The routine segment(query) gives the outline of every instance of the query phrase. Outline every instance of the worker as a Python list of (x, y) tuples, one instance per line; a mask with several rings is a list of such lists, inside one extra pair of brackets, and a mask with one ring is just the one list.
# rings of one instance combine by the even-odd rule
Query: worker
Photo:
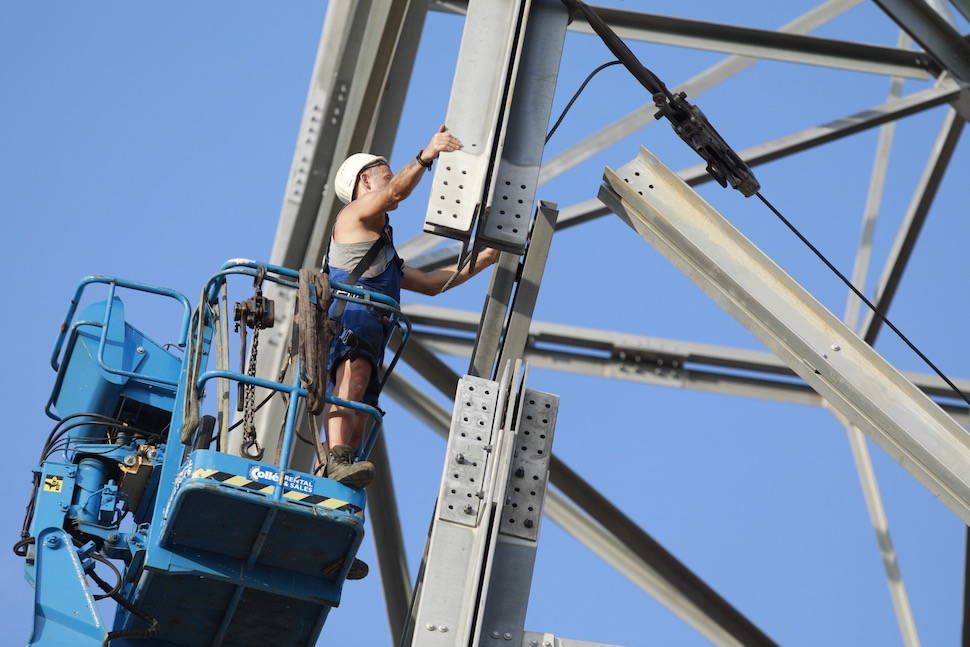
[[(490, 248), (483, 249), (473, 264), (460, 269), (455, 265), (428, 273), (406, 265), (397, 254), (387, 212), (395, 209), (413, 190), (441, 153), (462, 149), (462, 143), (443, 125), (414, 159), (393, 175), (385, 158), (367, 153), (356, 153), (345, 160), (336, 172), (334, 183), (335, 194), (345, 205), (337, 216), (328, 255), (331, 280), (353, 284), (386, 295), (400, 302), (400, 288), (434, 296), (467, 280), (497, 260), (499, 252)], [(377, 406), (380, 384), (379, 370), (390, 330), (380, 311), (359, 303), (346, 302), (341, 316), (342, 334), (332, 340), (328, 361), (328, 373), (332, 382), (333, 396)], [(369, 461), (352, 462), (360, 443), (368, 416), (362, 412), (331, 405), (327, 412), (327, 435), (330, 447), (324, 476), (353, 487), (365, 487), (373, 480), (374, 468)], [(336, 310), (340, 301), (335, 300), (330, 313)]]

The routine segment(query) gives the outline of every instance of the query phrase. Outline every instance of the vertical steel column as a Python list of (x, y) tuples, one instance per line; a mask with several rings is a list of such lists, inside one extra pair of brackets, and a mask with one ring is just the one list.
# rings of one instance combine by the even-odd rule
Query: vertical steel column
[(442, 154), (435, 169), (424, 228), (427, 232), (460, 239), (469, 239), (480, 209), (486, 202), (498, 148), (507, 117), (507, 110), (514, 85), (518, 58), (521, 53), (520, 42), (532, 0), (472, 0), (467, 11), (445, 124), (464, 144), (463, 150)]
[(474, 376), (484, 377), (488, 379), (495, 377), (496, 360), (500, 351), (503, 332), (516, 281), (519, 264), (519, 257), (511, 253), (503, 252), (491, 276), (471, 357), (468, 373)]
[(493, 522), (493, 505), (496, 496), (504, 496), (503, 463), (506, 467), (512, 446), (500, 442), (510, 400), (516, 393), (509, 393), (512, 382), (511, 372), (506, 372), (501, 383), (467, 375), (459, 381), (451, 423), (440, 488), (430, 537), (420, 595), (415, 602), (415, 622), (410, 644), (414, 646), (466, 647), (473, 636), (475, 625), (475, 609), (478, 604)]
[(504, 337), (498, 363), (499, 367), (505, 366), (508, 362), (523, 358), (534, 311), (558, 216), (557, 204), (540, 200), (530, 235), (528, 251), (523, 261), (522, 272), (519, 278), (508, 324)]
[(481, 223), (477, 234), (481, 242), (519, 254), (523, 252), (527, 237), (527, 221), (534, 197), (566, 30), (567, 11), (559, 0), (472, 0), (469, 4), (446, 122), (464, 144), (464, 150), (443, 154), (436, 169), (425, 224), (425, 231), (463, 240), (469, 239), (477, 221)]

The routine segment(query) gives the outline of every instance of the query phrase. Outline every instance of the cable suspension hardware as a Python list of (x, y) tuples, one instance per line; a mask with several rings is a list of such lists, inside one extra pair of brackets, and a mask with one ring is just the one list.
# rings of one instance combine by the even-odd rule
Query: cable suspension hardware
[[(627, 69), (652, 95), (658, 109), (655, 118), (667, 117), (677, 134), (707, 162), (706, 171), (724, 188), (729, 183), (746, 197), (756, 196), (864, 303), (924, 362), (953, 390), (957, 397), (970, 405), (970, 399), (904, 334), (829, 261), (817, 248), (760, 193), (760, 185), (748, 166), (717, 132), (700, 109), (687, 101), (684, 91), (673, 96), (661, 79), (643, 65), (626, 45), (595, 11), (580, 0), (562, 0), (572, 13), (581, 12), (594, 31)], [(618, 61), (598, 66), (583, 82), (547, 135), (546, 142), (552, 136), (572, 105), (595, 74)]]

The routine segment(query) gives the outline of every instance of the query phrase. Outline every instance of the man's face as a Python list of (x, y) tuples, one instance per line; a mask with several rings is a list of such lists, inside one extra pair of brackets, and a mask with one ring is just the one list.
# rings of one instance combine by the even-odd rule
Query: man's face
[(387, 164), (380, 164), (361, 172), (358, 188), (358, 196), (364, 193), (385, 188), (389, 183), (392, 177), (391, 170)]

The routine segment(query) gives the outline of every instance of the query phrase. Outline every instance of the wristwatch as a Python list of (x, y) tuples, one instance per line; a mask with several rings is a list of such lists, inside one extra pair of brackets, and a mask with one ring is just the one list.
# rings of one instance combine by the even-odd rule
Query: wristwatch
[(417, 154), (415, 158), (418, 163), (427, 170), (431, 169), (433, 164), (433, 160), (429, 161), (423, 160), (421, 156), (423, 152), (422, 148)]

